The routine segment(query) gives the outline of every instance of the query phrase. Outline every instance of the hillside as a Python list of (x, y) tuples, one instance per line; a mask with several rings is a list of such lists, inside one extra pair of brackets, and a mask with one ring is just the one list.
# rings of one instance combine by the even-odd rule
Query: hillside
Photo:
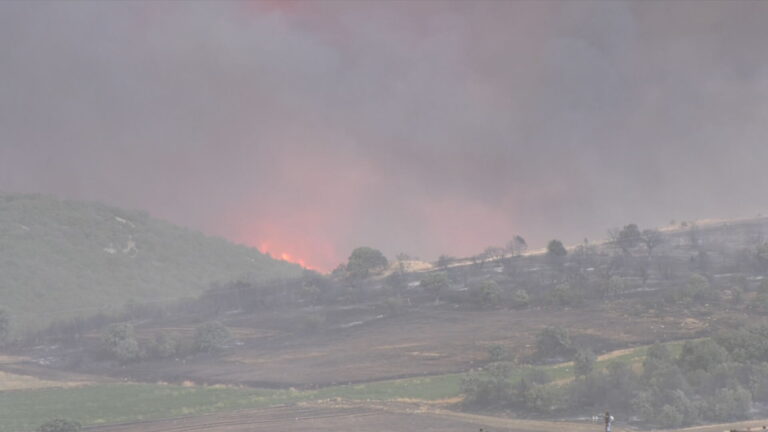
[(198, 295), (215, 282), (225, 282), (246, 276), (254, 280), (266, 280), (299, 275), (301, 270), (299, 266), (276, 260), (254, 249), (237, 245), (153, 218), (143, 212), (123, 210), (101, 204), (61, 200), (49, 196), (29, 195), (0, 195), (0, 305), (10, 311), (16, 332), (37, 328), (54, 320), (81, 315), (92, 315), (100, 310), (121, 307), (128, 301), (142, 302), (163, 301)]
[[(583, 421), (570, 429), (587, 430), (595, 426), (584, 416), (609, 410), (617, 417), (617, 428), (667, 428), (754, 419), (768, 414), (768, 242), (768, 218), (714, 222), (687, 222), (660, 230), (641, 230), (632, 223), (617, 231), (613, 241), (571, 247), (564, 255), (513, 252), (458, 260), (454, 265), (435, 265), (433, 270), (384, 272), (363, 277), (343, 270), (327, 276), (305, 271), (299, 278), (263, 282), (245, 281), (216, 285), (194, 299), (164, 304), (160, 313), (140, 309), (70, 326), (60, 325), (6, 347), (0, 367), (8, 390), (0, 395), (19, 426), (0, 430), (30, 429), (54, 411), (18, 413), (20, 406), (54, 406), (82, 423), (92, 425), (184, 416), (196, 426), (237, 425), (224, 411), (301, 404), (328, 404), (375, 409), (413, 403), (418, 411), (437, 408), (454, 420), (471, 418), (499, 430), (550, 430), (550, 422), (533, 429), (529, 419)], [(249, 425), (265, 421), (260, 410), (244, 417)], [(276, 430), (294, 430), (280, 419), (275, 419)], [(169, 403), (158, 403), (157, 396), (173, 392)], [(94, 404), (120, 400), (119, 404), (94, 409)], [(382, 430), (380, 423), (355, 430)], [(158, 422), (158, 430), (166, 430), (168, 423)]]

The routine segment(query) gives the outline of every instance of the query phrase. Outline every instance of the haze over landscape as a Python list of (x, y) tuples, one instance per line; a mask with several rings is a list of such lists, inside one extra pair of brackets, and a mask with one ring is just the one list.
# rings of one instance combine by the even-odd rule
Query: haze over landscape
[(48, 1), (0, 1), (0, 432), (468, 432), (643, 432), (747, 432), (768, 427), (768, 101), (768, 1), (494, 1), (476, 0)]
[(153, 215), (326, 271), (344, 261), (354, 246), (375, 245), (391, 256), (401, 251), (430, 260), (442, 253), (466, 256), (520, 232), (537, 248), (555, 235), (570, 243), (605, 236), (605, 229), (631, 220), (645, 226), (661, 226), (673, 219), (750, 216), (767, 209), (768, 57), (762, 54), (768, 35), (765, 2), (394, 2), (270, 1), (266, 2), (3, 2), (0, 16), (0, 191), (50, 194), (145, 210)]

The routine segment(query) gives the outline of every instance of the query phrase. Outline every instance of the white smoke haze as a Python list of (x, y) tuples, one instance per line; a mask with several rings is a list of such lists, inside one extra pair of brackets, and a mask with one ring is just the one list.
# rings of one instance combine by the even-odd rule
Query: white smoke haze
[(345, 259), (352, 247), (377, 246), (390, 255), (403, 251), (432, 260), (440, 253), (467, 255), (522, 234), (534, 247), (556, 237), (568, 242), (603, 237), (607, 228), (633, 222), (643, 226), (662, 225), (673, 219), (749, 216), (768, 208), (768, 56), (763, 55), (768, 37), (768, 3), (762, 2), (304, 2), (5, 2), (0, 5), (0, 191), (48, 193), (148, 210), (153, 215), (328, 269)]

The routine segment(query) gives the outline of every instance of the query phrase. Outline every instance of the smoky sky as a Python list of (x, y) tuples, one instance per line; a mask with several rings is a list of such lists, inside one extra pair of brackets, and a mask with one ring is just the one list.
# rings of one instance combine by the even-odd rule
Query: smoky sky
[(664, 225), (672, 219), (751, 216), (768, 208), (768, 2), (395, 1), (217, 2), (41, 2), (0, 3), (0, 191), (34, 192), (146, 210), (155, 216), (326, 269), (344, 260), (354, 246), (380, 247), (389, 257), (401, 251), (430, 260), (441, 254), (468, 255), (521, 234), (535, 247), (555, 237), (568, 242), (602, 238), (608, 228), (634, 222), (644, 227)]

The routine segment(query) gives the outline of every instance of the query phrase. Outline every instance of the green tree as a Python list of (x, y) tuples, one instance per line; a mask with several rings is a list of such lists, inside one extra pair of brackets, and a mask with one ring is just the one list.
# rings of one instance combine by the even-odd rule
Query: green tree
[(194, 346), (197, 351), (210, 352), (216, 351), (222, 349), (231, 336), (229, 329), (220, 322), (216, 321), (209, 321), (199, 326), (195, 329), (194, 340)]
[(528, 247), (526, 240), (520, 235), (515, 235), (513, 239), (507, 243), (507, 250), (513, 255), (519, 255), (526, 251)]
[(359, 247), (354, 249), (349, 258), (346, 268), (350, 275), (357, 278), (365, 278), (369, 276), (371, 272), (384, 270), (388, 266), (388, 262), (386, 258), (380, 250), (375, 249), (368, 247)]
[(514, 308), (521, 309), (528, 307), (530, 300), (529, 294), (526, 290), (522, 289), (517, 289), (512, 295), (512, 305)]
[(500, 361), (504, 358), (506, 354), (506, 350), (504, 346), (499, 344), (494, 344), (489, 346), (487, 352), (488, 350), (489, 360), (492, 362), (496, 362)]
[(646, 247), (648, 256), (650, 257), (654, 249), (658, 246), (664, 242), (664, 236), (658, 230), (652, 229), (643, 230), (642, 235), (640, 240)]
[(630, 250), (636, 247), (643, 239), (642, 234), (636, 224), (629, 224), (616, 233), (609, 233), (614, 244), (622, 250), (624, 254), (630, 254)]
[(142, 357), (142, 353), (135, 335), (133, 325), (129, 323), (116, 323), (108, 326), (103, 335), (102, 340), (109, 352), (122, 362), (128, 362), (138, 360)]
[(483, 307), (493, 307), (498, 305), (501, 297), (501, 290), (498, 284), (492, 280), (485, 280), (473, 288), (470, 294), (474, 299), (477, 304)]
[(709, 399), (705, 416), (708, 420), (717, 421), (725, 421), (736, 420), (746, 418), (752, 406), (752, 396), (750, 392), (740, 386), (736, 386), (733, 388), (725, 388), (718, 390), (714, 396)]
[(457, 260), (453, 257), (446, 255), (440, 255), (436, 263), (437, 267), (443, 270), (443, 271), (447, 271), (448, 267)]
[(571, 351), (571, 341), (570, 336), (567, 330), (561, 327), (546, 327), (537, 335), (537, 353), (541, 358), (564, 357), (569, 355)]
[(435, 297), (435, 301), (439, 301), (439, 298), (442, 292), (450, 286), (450, 282), (445, 273), (439, 272), (431, 273), (424, 277), (420, 282), (420, 286), (427, 292), (431, 294)]
[(503, 363), (493, 363), (489, 367), (482, 371), (471, 371), (462, 378), (461, 387), (461, 391), (465, 395), (464, 404), (469, 405), (479, 405), (498, 404), (510, 400), (511, 384), (509, 380), (510, 369)]
[(384, 281), (387, 287), (389, 287), (395, 295), (400, 295), (406, 290), (407, 286), (407, 282), (406, 278), (402, 272), (396, 271), (387, 276)]
[(729, 356), (726, 350), (711, 339), (707, 338), (702, 340), (686, 341), (683, 345), (681, 353), (677, 363), (684, 372), (690, 372), (698, 370), (710, 371), (715, 367), (727, 361)]
[(567, 256), (567, 251), (561, 241), (556, 239), (550, 241), (547, 246), (547, 255), (551, 257), (560, 258)]
[(579, 349), (574, 356), (573, 363), (574, 361), (574, 373), (576, 377), (590, 375), (594, 369), (594, 366), (596, 361), (596, 357), (592, 350), (588, 348)]

